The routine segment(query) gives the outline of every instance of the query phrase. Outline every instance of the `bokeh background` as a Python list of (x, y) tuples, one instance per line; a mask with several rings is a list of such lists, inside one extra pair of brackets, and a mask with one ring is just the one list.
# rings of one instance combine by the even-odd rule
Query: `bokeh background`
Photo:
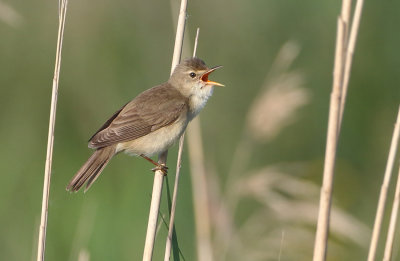
[[(211, 242), (215, 260), (311, 260), (320, 183), (322, 175), (337, 18), (342, 1), (214, 1), (189, 1), (184, 58), (189, 56), (196, 28), (201, 27), (198, 54), (209, 66), (224, 65), (223, 69), (213, 74), (213, 79), (225, 84), (227, 88), (218, 88), (201, 115), (201, 123), (211, 216)], [(153, 176), (148, 162), (123, 155), (115, 157), (88, 193), (71, 194), (65, 191), (66, 183), (91, 154), (86, 142), (93, 132), (119, 107), (144, 90), (166, 80), (169, 74), (174, 42), (178, 1), (69, 1), (64, 41), (58, 102), (45, 260), (86, 260), (141, 260), (147, 223)], [(58, 1), (40, 1), (0, 0), (0, 126), (0, 260), (34, 260), (36, 253), (36, 240), (40, 215), (49, 112), (58, 22)], [(337, 159), (334, 195), (334, 214), (327, 260), (365, 260), (380, 188), (399, 102), (400, 65), (399, 2), (371, 0), (365, 3), (354, 60)], [(181, 251), (186, 260), (197, 260), (195, 222), (188, 155), (185, 151), (180, 185), (176, 224)], [(164, 251), (166, 227), (161, 224), (153, 260), (161, 260)], [(169, 153), (169, 183), (173, 184), (177, 149), (176, 145)], [(167, 215), (167, 203), (163, 200), (160, 212)], [(394, 257), (399, 255), (399, 242), (396, 238)]]

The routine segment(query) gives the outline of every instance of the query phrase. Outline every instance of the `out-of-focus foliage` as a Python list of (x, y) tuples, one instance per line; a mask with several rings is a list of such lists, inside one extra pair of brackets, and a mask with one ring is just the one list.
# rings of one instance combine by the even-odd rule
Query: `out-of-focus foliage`
[[(230, 218), (237, 230), (223, 249), (239, 251), (250, 260), (278, 260), (279, 252), (282, 260), (311, 260), (314, 228), (311, 222), (294, 222), (283, 207), (295, 206), (306, 215), (319, 196), (315, 191), (321, 182), (337, 20), (341, 1), (206, 1), (188, 1), (187, 49), (191, 49), (196, 27), (201, 27), (198, 55), (209, 65), (225, 65), (212, 77), (228, 87), (217, 89), (201, 115), (201, 119), (207, 168), (218, 174), (218, 190), (222, 196), (237, 191), (235, 210)], [(153, 177), (146, 161), (122, 155), (115, 157), (88, 193), (69, 194), (64, 190), (67, 182), (90, 154), (86, 141), (108, 116), (140, 92), (168, 79), (173, 48), (176, 14), (180, 3), (172, 0), (173, 12), (168, 1), (69, 1), (63, 49), (48, 222), (46, 253), (47, 260), (111, 260), (140, 260), (142, 255)], [(31, 260), (35, 256), (37, 231), (40, 213), (48, 121), (58, 22), (58, 1), (40, 1), (0, 0), (0, 136), (2, 140), (0, 150), (0, 260)], [(399, 100), (400, 66), (399, 2), (371, 0), (365, 3), (353, 65), (337, 160), (334, 203), (340, 210), (336, 219), (351, 221), (348, 237), (344, 237), (341, 230), (333, 234), (328, 260), (360, 260), (366, 257), (367, 251), (352, 233), (369, 233), (362, 223), (371, 228)], [(182, 252), (187, 260), (195, 260), (196, 256), (190, 176), (185, 155), (176, 220), (176, 227)], [(295, 43), (297, 57), (280, 78), (272, 78), (275, 58), (286, 42)], [(163, 256), (166, 228), (161, 226), (156, 244), (155, 261)], [(169, 152), (170, 180), (172, 184), (176, 155), (176, 146)], [(255, 235), (262, 239), (253, 250), (243, 243), (250, 243)], [(248, 152), (236, 159), (240, 162), (232, 163), (238, 146)], [(276, 205), (278, 200), (293, 198), (295, 205)], [(271, 171), (270, 167), (290, 162), (288, 169)], [(254, 115), (266, 108), (278, 110), (272, 115)], [(232, 164), (238, 167), (239, 173), (236, 180), (227, 175), (232, 172)], [(294, 193), (293, 189), (303, 189), (310, 188), (307, 194)], [(280, 102), (263, 108), (263, 98), (268, 102)], [(257, 250), (268, 244), (268, 255)], [(264, 121), (282, 125), (268, 128)], [(164, 199), (161, 212), (167, 213), (167, 205)], [(292, 254), (300, 249), (305, 251), (294, 258)], [(230, 259), (233, 253), (217, 253)], [(225, 199), (226, 209), (233, 203)]]

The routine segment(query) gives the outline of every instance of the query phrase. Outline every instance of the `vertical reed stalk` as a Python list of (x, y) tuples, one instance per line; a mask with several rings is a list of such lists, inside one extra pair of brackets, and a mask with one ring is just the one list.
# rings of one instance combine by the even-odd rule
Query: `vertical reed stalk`
[(341, 82), (343, 69), (343, 46), (344, 32), (345, 32), (343, 20), (339, 16), (338, 21), (334, 70), (333, 87), (331, 95), (328, 127), (327, 140), (324, 168), (323, 181), (321, 191), (316, 235), (314, 249), (314, 254), (313, 261), (322, 261), (326, 259), (327, 244), (329, 228), (332, 193), (333, 188), (334, 168), (335, 163), (337, 142), (339, 137), (339, 123), (341, 88)]
[(196, 227), (197, 259), (199, 261), (213, 261), (213, 254), (211, 242), (211, 223), (208, 204), (209, 200), (208, 196), (207, 181), (204, 163), (204, 157), (199, 117), (198, 117), (192, 121), (192, 122), (188, 129), (187, 138), (188, 136), (188, 148), (190, 163), (190, 168), (192, 184), (194, 208), (195, 223)]
[[(178, 155), (176, 169), (176, 174), (173, 193), (172, 204), (170, 212), (170, 218), (168, 234), (166, 242), (166, 247), (165, 252), (164, 261), (168, 261), (170, 258), (171, 251), (172, 239), (174, 228), (174, 221), (176, 209), (177, 194), (178, 192), (180, 173), (183, 149), (185, 134), (184, 132), (180, 139), (179, 144)], [(197, 49), (199, 33), (199, 28), (197, 28), (193, 54), (193, 58), (194, 56), (195, 58)]]
[[(359, 28), (363, 6), (364, 0), (357, 0), (352, 22), (351, 27), (350, 35), (345, 38), (346, 49), (344, 69), (344, 73), (342, 81), (343, 81), (342, 86), (342, 95), (340, 107), (340, 122), (339, 127), (341, 124), (347, 95), (347, 91), (350, 77), (352, 62)], [(350, 3), (344, 3), (347, 7), (348, 10), (350, 10), (351, 5), (351, 0), (344, 0), (344, 2), (350, 2)], [(349, 12), (345, 10), (343, 13), (342, 17), (346, 17)], [(345, 19), (344, 22), (348, 22), (348, 18), (347, 21)], [(346, 27), (348, 28), (348, 24)], [(348, 38), (348, 43), (347, 41)]]
[[(144, 251), (143, 257), (143, 261), (148, 261), (152, 260), (152, 256), (153, 252), (155, 237), (157, 226), (157, 222), (162, 191), (164, 175), (161, 170), (155, 172), (150, 210), (147, 230)], [(172, 62), (171, 69), (171, 75), (175, 67), (179, 64), (181, 56), (183, 42), (186, 18), (186, 14), (187, 0), (181, 0), (180, 12), (179, 15), (177, 28)], [(159, 156), (158, 162), (161, 164), (166, 164), (168, 151), (166, 151)]]
[[(200, 124), (200, 119), (199, 116), (194, 119), (188, 128), (188, 147), (190, 163), (190, 169), (192, 180), (192, 184), (195, 218), (197, 249), (197, 261), (213, 261), (213, 256), (211, 244), (211, 225), (208, 204), (208, 198), (207, 185), (205, 173), (203, 153)], [(194, 58), (196, 54), (199, 32), (199, 27), (197, 30), (193, 54)]]
[(180, 174), (181, 161), (183, 149), (184, 139), (185, 134), (184, 132), (180, 139), (179, 143), (178, 158), (177, 157), (176, 173), (172, 202), (170, 213), (170, 219), (168, 229), (168, 233), (166, 241), (165, 253), (164, 257), (164, 261), (169, 261), (170, 259), (173, 233), (174, 229), (174, 222), (176, 206), (176, 201), (177, 197), (179, 180)]
[(397, 150), (400, 136), (400, 107), (399, 110), (394, 130), (393, 134), (386, 167), (385, 171), (384, 178), (381, 188), (376, 214), (374, 225), (372, 233), (371, 240), (368, 257), (367, 261), (374, 261), (375, 259), (378, 242), (382, 223), (384, 214), (386, 201), (387, 199), (388, 189), (392, 173)]
[(383, 261), (390, 261), (392, 256), (393, 248), (394, 237), (396, 229), (398, 215), (400, 199), (400, 167), (399, 169), (397, 181), (394, 199), (391, 216), (390, 221), (387, 238), (385, 248)]
[(348, 37), (349, 20), (351, 4), (351, 0), (343, 0), (341, 14), (338, 19), (334, 72), (333, 84), (330, 102), (330, 106), (325, 159), (324, 167), (323, 182), (321, 190), (318, 218), (313, 260), (318, 261), (326, 260), (328, 238), (333, 187), (336, 153), (344, 109), (346, 96), (350, 74), (353, 55), (360, 22), (363, 4), (363, 0), (358, 0), (352, 21), (352, 28)]
[(45, 254), (46, 232), (47, 227), (48, 207), (50, 184), (51, 180), (52, 158), (53, 154), (54, 134), (55, 125), (58, 90), (59, 78), (61, 62), (62, 45), (64, 32), (66, 13), (68, 0), (62, 0), (60, 5), (59, 16), (59, 22), (56, 54), (54, 75), (53, 79), (52, 88), (52, 92), (48, 133), (48, 138), (46, 158), (45, 168), (42, 200), (41, 217), (39, 231), (38, 242), (37, 261), (43, 261), (45, 258)]

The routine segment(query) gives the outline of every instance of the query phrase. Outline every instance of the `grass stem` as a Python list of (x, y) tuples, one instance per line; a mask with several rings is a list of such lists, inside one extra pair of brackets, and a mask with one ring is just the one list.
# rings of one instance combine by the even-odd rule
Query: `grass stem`
[(59, 15), (59, 22), (56, 54), (54, 75), (53, 80), (49, 123), (47, 147), (45, 168), (43, 190), (42, 200), (41, 217), (39, 229), (37, 258), (37, 261), (43, 261), (45, 257), (46, 229), (47, 229), (48, 205), (51, 177), (52, 163), (54, 136), (58, 91), (59, 79), (61, 63), (62, 46), (64, 31), (67, 7), (68, 0), (62, 0), (61, 3)]

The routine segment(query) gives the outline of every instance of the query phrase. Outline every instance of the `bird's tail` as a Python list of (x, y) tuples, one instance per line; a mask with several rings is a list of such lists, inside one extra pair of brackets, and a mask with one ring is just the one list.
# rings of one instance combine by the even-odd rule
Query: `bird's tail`
[(86, 182), (85, 193), (93, 183), (98, 177), (109, 161), (115, 154), (115, 146), (110, 146), (102, 148), (96, 150), (87, 161), (79, 170), (74, 176), (71, 180), (66, 188), (69, 191), (78, 191)]

